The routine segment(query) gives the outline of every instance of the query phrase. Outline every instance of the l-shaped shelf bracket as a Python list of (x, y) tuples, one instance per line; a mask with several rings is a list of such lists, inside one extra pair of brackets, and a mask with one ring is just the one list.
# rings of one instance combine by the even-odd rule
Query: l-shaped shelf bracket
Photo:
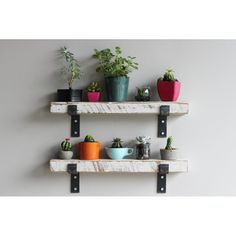
[(170, 106), (168, 105), (164, 105), (160, 106), (160, 112), (158, 116), (158, 137), (163, 138), (161, 137), (166, 137), (167, 135), (167, 116), (169, 116), (170, 110)]
[(69, 116), (70, 114), (71, 118), (71, 137), (79, 137), (80, 135), (80, 115), (77, 114), (77, 105), (68, 105), (68, 109), (67, 112)]
[(166, 193), (166, 174), (170, 173), (169, 172), (169, 165), (167, 164), (160, 164), (158, 168), (159, 168), (158, 175), (157, 189), (157, 193)]
[(80, 175), (78, 171), (77, 173), (77, 164), (68, 164), (67, 167), (67, 171), (71, 176), (71, 193), (79, 193), (80, 191)]

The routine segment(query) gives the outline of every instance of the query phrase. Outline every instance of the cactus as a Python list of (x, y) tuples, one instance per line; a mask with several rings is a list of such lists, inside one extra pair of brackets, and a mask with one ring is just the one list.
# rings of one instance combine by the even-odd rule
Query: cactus
[(61, 147), (62, 151), (71, 151), (72, 149), (72, 143), (71, 145), (70, 140), (71, 139), (67, 138), (61, 143)]
[(174, 72), (172, 69), (168, 69), (165, 73), (163, 77), (160, 78), (160, 80), (170, 82), (178, 81), (177, 80), (175, 77)]
[(165, 149), (166, 150), (172, 150), (173, 149), (172, 146), (173, 138), (171, 136), (167, 138), (167, 143)]
[(114, 138), (112, 144), (112, 146), (110, 147), (115, 148), (122, 148), (123, 147), (121, 143), (122, 143), (121, 139), (119, 138)]
[(95, 142), (94, 138), (90, 135), (86, 135), (86, 138), (85, 136), (84, 142)]
[(137, 137), (136, 138), (136, 139), (139, 145), (140, 144), (146, 144), (150, 143), (151, 137), (149, 136), (139, 136)]
[(86, 92), (101, 92), (101, 88), (98, 83), (99, 82), (91, 82), (88, 86), (86, 90), (88, 91)]

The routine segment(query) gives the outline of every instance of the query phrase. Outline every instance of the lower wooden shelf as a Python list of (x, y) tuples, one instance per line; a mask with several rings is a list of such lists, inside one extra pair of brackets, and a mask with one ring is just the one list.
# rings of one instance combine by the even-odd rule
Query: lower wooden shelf
[(77, 159), (68, 160), (52, 159), (50, 162), (50, 170), (53, 172), (67, 172), (67, 168), (68, 164), (76, 164), (77, 168), (77, 172), (81, 173), (85, 172), (90, 173), (103, 173), (107, 172), (110, 173), (114, 172), (119, 173), (159, 173), (159, 165), (164, 164), (169, 164), (169, 173), (174, 172), (188, 172), (188, 160), (156, 160), (158, 159), (140, 160), (126, 159), (117, 161), (115, 160), (104, 159), (96, 160), (75, 160)]

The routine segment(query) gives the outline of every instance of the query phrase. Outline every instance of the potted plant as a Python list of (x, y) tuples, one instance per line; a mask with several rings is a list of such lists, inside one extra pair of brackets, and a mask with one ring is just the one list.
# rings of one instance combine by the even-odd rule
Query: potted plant
[(82, 160), (96, 160), (100, 158), (100, 143), (94, 140), (94, 139), (91, 135), (87, 135), (84, 140), (84, 142), (80, 142), (79, 144), (79, 148), (80, 158)]
[(87, 90), (87, 97), (89, 102), (98, 102), (100, 99), (101, 92), (101, 88), (97, 82), (91, 82), (88, 86), (86, 90)]
[(146, 86), (145, 87), (139, 88), (137, 86), (137, 95), (135, 97), (136, 101), (150, 101), (150, 87)]
[(162, 160), (173, 160), (177, 159), (177, 153), (178, 155), (177, 149), (172, 147), (173, 138), (172, 137), (168, 137), (167, 139), (167, 143), (165, 149), (160, 149), (161, 157)]
[(114, 138), (111, 147), (106, 147), (105, 149), (107, 154), (111, 159), (116, 160), (121, 160), (126, 156), (131, 155), (133, 152), (133, 148), (129, 148), (125, 147), (122, 146), (122, 142), (120, 138)]
[(160, 78), (158, 79), (157, 84), (157, 88), (159, 96), (162, 101), (175, 101), (178, 99), (180, 92), (181, 83), (175, 78), (174, 72), (172, 69), (168, 69), (164, 75)]
[(71, 145), (70, 140), (71, 139), (67, 138), (61, 143), (61, 151), (59, 151), (59, 155), (60, 159), (71, 159), (73, 156), (72, 147), (72, 143)]
[(81, 69), (80, 71), (80, 66), (78, 62), (75, 58), (73, 53), (72, 53), (65, 47), (63, 47), (60, 51), (66, 62), (66, 66), (64, 67), (63, 68), (63, 74), (67, 77), (67, 81), (69, 89), (58, 89), (57, 92), (57, 99), (58, 101), (69, 102), (75, 102), (82, 101), (82, 90), (76, 89), (72, 89), (72, 86), (75, 81), (79, 79), (80, 79)]
[(128, 93), (129, 79), (128, 74), (134, 70), (134, 69), (138, 69), (138, 63), (134, 62), (135, 57), (122, 57), (121, 55), (122, 51), (119, 47), (115, 47), (115, 51), (114, 53), (108, 48), (100, 51), (95, 49), (94, 57), (99, 60), (99, 65), (95, 71), (103, 73), (105, 78), (105, 83), (109, 102), (110, 101), (115, 101), (117, 102), (126, 101), (128, 97)]
[(139, 136), (137, 137), (136, 138), (137, 143), (136, 148), (136, 159), (142, 160), (149, 159), (150, 159), (150, 143), (151, 137), (149, 136)]

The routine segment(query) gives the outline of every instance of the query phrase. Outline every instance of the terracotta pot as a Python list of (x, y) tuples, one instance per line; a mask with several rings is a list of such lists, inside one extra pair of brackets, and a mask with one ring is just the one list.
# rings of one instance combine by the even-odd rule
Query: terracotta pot
[(178, 99), (180, 92), (181, 83), (177, 81), (171, 82), (164, 81), (158, 80), (157, 83), (157, 88), (159, 96), (162, 101), (176, 101)]
[(96, 160), (100, 158), (100, 143), (98, 142), (80, 142), (78, 145), (80, 155), (80, 159), (83, 160)]
[(87, 97), (89, 102), (97, 102), (101, 99), (100, 98), (101, 93), (99, 92), (87, 92)]

